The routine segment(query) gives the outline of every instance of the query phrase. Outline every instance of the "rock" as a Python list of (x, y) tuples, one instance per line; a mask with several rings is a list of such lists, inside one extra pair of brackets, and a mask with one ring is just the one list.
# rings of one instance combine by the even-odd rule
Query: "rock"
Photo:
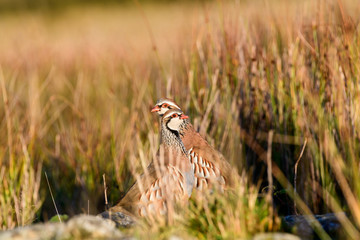
[[(286, 230), (294, 232), (298, 235), (303, 239), (314, 239), (315, 234), (308, 220), (305, 216), (301, 215), (290, 215), (283, 218), (283, 225)], [(341, 230), (341, 225), (339, 221), (334, 213), (329, 213), (321, 215), (313, 215), (317, 220), (325, 231), (332, 237), (339, 235)], [(337, 213), (340, 214), (346, 214), (344, 213)]]
[(24, 239), (28, 240), (37, 239), (54, 239), (58, 231), (59, 232), (63, 232), (65, 226), (64, 224), (56, 223), (52, 223), (50, 224), (37, 224), (29, 226), (23, 227), (19, 227), (9, 231), (1, 232), (0, 235), (0, 239), (3, 240), (20, 240)]
[(180, 237), (175, 235), (170, 236), (168, 239), (171, 240), (182, 240), (184, 239)]
[(0, 240), (28, 240), (37, 239), (42, 240), (53, 239), (57, 240), (70, 239), (115, 239), (113, 238), (120, 239), (124, 237), (120, 230), (117, 229), (114, 222), (94, 216), (84, 215), (80, 215), (72, 218), (68, 221), (64, 223), (52, 223), (36, 224), (24, 227), (19, 227), (9, 231), (1, 232), (0, 235)]
[(86, 215), (81, 215), (83, 216), (78, 216), (71, 219), (67, 222), (65, 231), (64, 232), (70, 236), (68, 237), (81, 238), (87, 237), (91, 238), (95, 238), (100, 239), (98, 238), (120, 237), (122, 236), (121, 232), (117, 229), (114, 223), (110, 221), (101, 219), (102, 218)]
[(135, 220), (130, 216), (120, 212), (112, 212), (106, 211), (102, 213), (98, 215), (98, 216), (103, 218), (112, 220), (116, 225), (118, 227), (130, 227), (134, 225), (135, 224)]
[(256, 234), (253, 238), (253, 240), (299, 240), (301, 239), (297, 236), (292, 234), (286, 233), (274, 232), (276, 233), (264, 233)]

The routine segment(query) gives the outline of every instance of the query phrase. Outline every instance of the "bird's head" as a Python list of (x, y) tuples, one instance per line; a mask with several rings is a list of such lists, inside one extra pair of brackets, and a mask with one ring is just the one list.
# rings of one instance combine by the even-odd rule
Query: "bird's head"
[(160, 98), (152, 109), (151, 112), (155, 112), (161, 117), (168, 111), (173, 109), (177, 110), (181, 110), (180, 108), (173, 100), (165, 98), (162, 98), (161, 100)]
[(162, 117), (162, 122), (169, 130), (178, 132), (180, 131), (180, 127), (189, 117), (186, 115), (180, 110), (176, 109), (171, 109), (173, 110), (168, 110)]

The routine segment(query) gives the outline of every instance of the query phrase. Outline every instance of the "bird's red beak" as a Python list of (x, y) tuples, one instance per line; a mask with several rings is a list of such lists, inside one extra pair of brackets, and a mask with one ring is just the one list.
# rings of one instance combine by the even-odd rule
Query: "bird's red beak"
[(157, 105), (153, 108), (152, 108), (151, 112), (157, 112), (161, 110), (159, 106)]
[(182, 114), (180, 118), (181, 119), (187, 119), (190, 118), (186, 115)]

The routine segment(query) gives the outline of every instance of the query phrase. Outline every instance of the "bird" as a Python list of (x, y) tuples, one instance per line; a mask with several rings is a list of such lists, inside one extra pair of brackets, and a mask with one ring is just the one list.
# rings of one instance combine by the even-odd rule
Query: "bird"
[(194, 174), (185, 148), (179, 135), (179, 130), (180, 126), (188, 117), (180, 110), (171, 110), (162, 116), (161, 121), (161, 142), (157, 156), (149, 165), (145, 171), (140, 177), (132, 186), (118, 204), (100, 215), (105, 218), (111, 218), (115, 221), (124, 218), (123, 215), (136, 219), (140, 217), (153, 216), (161, 216), (166, 214), (170, 208), (174, 207), (175, 202), (185, 202), (190, 198), (194, 184)]
[[(227, 161), (224, 156), (207, 142), (194, 128), (188, 118), (180, 125), (179, 133), (182, 141), (185, 147), (188, 152), (188, 156), (194, 171), (195, 178), (194, 187), (199, 190), (205, 189), (209, 189), (214, 183), (219, 186), (221, 191), (222, 190), (235, 187), (235, 185), (239, 176), (237, 172)], [(156, 113), (161, 117), (169, 111), (182, 109), (173, 100), (166, 98), (162, 98), (157, 101), (151, 112)]]

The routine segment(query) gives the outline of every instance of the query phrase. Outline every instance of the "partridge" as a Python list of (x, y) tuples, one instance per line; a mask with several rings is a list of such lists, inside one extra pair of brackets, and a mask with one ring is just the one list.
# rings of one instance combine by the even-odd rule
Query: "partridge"
[[(221, 153), (213, 148), (194, 128), (189, 119), (185, 119), (180, 126), (179, 133), (183, 143), (188, 152), (188, 156), (194, 170), (195, 178), (194, 187), (200, 190), (209, 188), (209, 185), (216, 184), (220, 186), (222, 190), (227, 187), (234, 187), (238, 174), (229, 164)], [(159, 99), (151, 111), (152, 112), (156, 112), (160, 117), (167, 113), (167, 111), (171, 111), (174, 109), (180, 110), (180, 107), (173, 101), (169, 99)]]
[(145, 171), (129, 190), (116, 206), (112, 207), (105, 215), (103, 212), (102, 216), (108, 216), (112, 213), (116, 214), (120, 212), (133, 217), (152, 216), (165, 215), (169, 208), (173, 206), (174, 202), (186, 201), (191, 195), (194, 184), (194, 174), (184, 146), (179, 136), (179, 128), (188, 117), (179, 110), (172, 110), (163, 115), (161, 119), (161, 137), (162, 141), (156, 158), (149, 165)]

